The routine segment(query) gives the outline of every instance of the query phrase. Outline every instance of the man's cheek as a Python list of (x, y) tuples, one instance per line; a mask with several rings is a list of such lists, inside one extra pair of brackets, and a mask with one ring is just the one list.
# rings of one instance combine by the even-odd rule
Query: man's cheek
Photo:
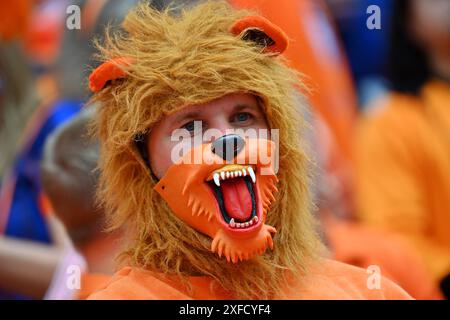
[(167, 150), (167, 154), (170, 154), (168, 161), (172, 164), (176, 162), (181, 158), (185, 156), (192, 148), (194, 144), (191, 138), (185, 138), (178, 142), (173, 142), (171, 143), (168, 151)]

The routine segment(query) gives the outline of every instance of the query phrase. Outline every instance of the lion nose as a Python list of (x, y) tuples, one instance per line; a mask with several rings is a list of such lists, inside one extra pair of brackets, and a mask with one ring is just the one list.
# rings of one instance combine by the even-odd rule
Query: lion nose
[(213, 142), (211, 148), (213, 153), (219, 156), (223, 159), (229, 161), (235, 158), (244, 147), (245, 145), (245, 140), (240, 136), (236, 134), (229, 134), (221, 137)]

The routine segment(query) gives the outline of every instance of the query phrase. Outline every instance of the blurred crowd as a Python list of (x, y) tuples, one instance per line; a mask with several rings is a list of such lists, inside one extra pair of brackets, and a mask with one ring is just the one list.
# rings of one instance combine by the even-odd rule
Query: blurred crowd
[[(334, 259), (365, 268), (376, 265), (382, 274), (395, 282), (416, 299), (444, 299), (450, 296), (450, 0), (281, 0), (277, 1), (229, 0), (234, 6), (254, 8), (281, 27), (293, 41), (285, 55), (291, 65), (303, 74), (306, 89), (303, 93), (309, 101), (310, 145), (316, 164), (313, 186), (322, 236)], [(82, 107), (89, 99), (87, 77), (96, 65), (94, 39), (101, 39), (105, 27), (116, 28), (138, 0), (0, 0), (0, 299), (82, 299), (109, 278), (117, 268), (116, 257), (124, 244), (120, 232), (107, 232), (101, 208), (96, 203), (98, 143), (89, 137), (89, 124), (93, 111)], [(81, 290), (67, 291), (67, 265), (81, 265)], [(181, 6), (192, 6), (198, 1), (156, 0), (148, 2), (159, 11), (171, 3)], [(79, 8), (79, 28), (68, 28), (68, 19), (75, 19)], [(379, 19), (379, 28), (367, 28), (367, 19)], [(374, 4), (379, 11), (366, 11)]]

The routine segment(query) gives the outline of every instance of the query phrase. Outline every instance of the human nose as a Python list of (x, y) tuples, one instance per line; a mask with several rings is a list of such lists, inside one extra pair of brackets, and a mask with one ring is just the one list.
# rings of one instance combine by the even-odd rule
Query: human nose
[(216, 117), (216, 119), (215, 119), (209, 123), (208, 129), (203, 133), (203, 143), (212, 143), (216, 140), (223, 136), (228, 134), (231, 133), (234, 128), (227, 120), (225, 117)]

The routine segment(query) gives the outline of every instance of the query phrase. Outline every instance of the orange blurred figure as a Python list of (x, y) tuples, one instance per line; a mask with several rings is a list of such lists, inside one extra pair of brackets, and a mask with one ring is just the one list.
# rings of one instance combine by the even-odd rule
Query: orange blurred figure
[(360, 218), (365, 222), (397, 233), (406, 239), (419, 253), (426, 264), (429, 273), (440, 286), (446, 297), (450, 298), (450, 151), (450, 21), (447, 16), (450, 11), (450, 0), (435, 0), (431, 6), (428, 1), (414, 0), (397, 0), (396, 4), (388, 68), (388, 74), (391, 92), (375, 104), (377, 108), (362, 119), (355, 146), (357, 177), (356, 175), (357, 196)]
[(31, 14), (32, 4), (33, 0), (16, 0), (12, 1), (0, 1), (0, 41), (5, 42), (10, 41), (23, 35), (27, 28)]

